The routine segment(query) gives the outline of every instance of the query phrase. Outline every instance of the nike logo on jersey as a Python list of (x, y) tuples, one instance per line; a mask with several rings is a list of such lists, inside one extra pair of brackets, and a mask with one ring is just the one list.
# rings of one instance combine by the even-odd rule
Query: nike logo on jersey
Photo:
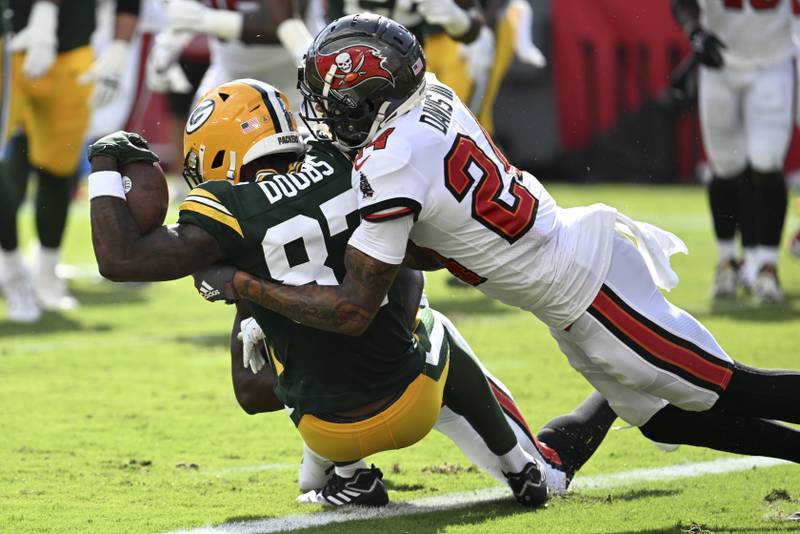
[[(360, 159), (355, 160), (353, 166), (354, 168), (357, 172), (361, 170), (361, 168), (365, 162), (369, 159), (370, 155), (366, 155), (366, 156)], [(361, 155), (360, 152), (359, 155)]]

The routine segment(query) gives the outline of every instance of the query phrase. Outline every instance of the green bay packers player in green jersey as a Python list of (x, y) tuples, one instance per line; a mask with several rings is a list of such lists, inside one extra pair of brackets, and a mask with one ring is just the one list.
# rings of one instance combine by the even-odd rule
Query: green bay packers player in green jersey
[[(339, 284), (350, 266), (343, 264), (345, 244), (358, 222), (355, 193), (350, 186), (351, 162), (332, 146), (315, 142), (308, 151), (298, 135), (284, 96), (271, 86), (252, 80), (239, 80), (216, 87), (199, 102), (189, 119), (185, 131), (185, 177), (193, 188), (181, 205), (178, 223), (141, 236), (126, 207), (119, 167), (135, 160), (155, 161), (144, 140), (134, 134), (118, 133), (100, 140), (89, 149), (93, 172), (89, 180), (93, 245), (101, 273), (112, 280), (163, 280), (180, 278), (223, 260), (257, 276), (292, 284)], [(274, 394), (288, 410), (307, 446), (319, 456), (335, 462), (335, 472), (322, 489), (312, 494), (314, 503), (384, 505), (388, 498), (378, 469), (368, 469), (362, 459), (381, 451), (409, 446), (425, 436), (439, 419), (443, 402), (448, 411), (447, 429), (461, 436), (468, 435), (485, 449), (478, 452), (506, 480), (520, 503), (534, 507), (546, 501), (550, 492), (566, 489), (566, 480), (589, 456), (573, 461), (529, 438), (530, 448), (523, 448), (509, 420), (522, 419), (511, 398), (499, 384), (492, 385), (448, 321), (425, 307), (412, 323), (408, 318), (408, 308), (416, 309), (419, 299), (399, 276), (369, 327), (360, 336), (349, 336), (313, 329), (254, 305), (251, 312), (268, 339), (268, 360), (275, 377)], [(592, 400), (603, 421), (591, 431), (601, 439), (614, 417), (604, 402)], [(590, 455), (601, 440), (587, 437), (588, 449)], [(305, 153), (302, 164), (295, 163)]]

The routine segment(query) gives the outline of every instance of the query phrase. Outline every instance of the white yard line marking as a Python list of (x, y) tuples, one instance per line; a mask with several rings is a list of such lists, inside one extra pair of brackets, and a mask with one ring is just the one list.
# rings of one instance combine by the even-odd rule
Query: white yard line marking
[[(360, 509), (356, 508), (332, 510), (274, 518), (227, 523), (216, 526), (208, 526), (192, 529), (173, 531), (165, 534), (256, 534), (282, 532), (357, 520), (380, 519), (453, 509), (457, 509), (477, 504), (511, 497), (508, 489), (503, 487), (494, 487), (481, 490), (448, 494), (395, 503), (380, 509)], [(759, 457), (726, 458), (705, 462), (627, 471), (610, 474), (576, 478), (571, 489), (603, 489), (646, 481), (662, 481), (747, 470), (755, 468), (767, 468), (790, 463), (782, 460)]]

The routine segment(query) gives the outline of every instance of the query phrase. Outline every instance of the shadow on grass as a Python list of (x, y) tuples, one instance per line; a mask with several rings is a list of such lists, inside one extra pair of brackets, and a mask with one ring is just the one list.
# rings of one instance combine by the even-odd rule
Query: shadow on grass
[(485, 296), (477, 290), (472, 288), (457, 291), (459, 291), (458, 295), (449, 295), (444, 298), (434, 298), (431, 302), (431, 306), (436, 310), (448, 316), (469, 315), (503, 315), (516, 312), (515, 309)]
[[(104, 323), (99, 324), (85, 325), (77, 320), (57, 312), (44, 312), (41, 319), (37, 322), (33, 324), (24, 324), (4, 322), (0, 322), (0, 338), (19, 336), (26, 336), (38, 334), (45, 334), (65, 331), (74, 332), (78, 331), (95, 333), (100, 332), (106, 332), (113, 329), (113, 325)], [(13, 351), (13, 346), (5, 346), (0, 343), (0, 355)]]
[(426, 489), (426, 485), (418, 483), (414, 484), (399, 483), (395, 483), (389, 480), (384, 480), (385, 485), (388, 490), (392, 490), (400, 492), (409, 491), (418, 491)]
[(213, 347), (227, 347), (230, 343), (230, 333), (225, 333), (223, 334), (209, 334), (187, 335), (179, 335), (172, 338), (176, 343), (184, 343), (204, 348)]
[(687, 309), (693, 316), (700, 320), (711, 317), (727, 317), (738, 320), (765, 322), (785, 322), (795, 320), (800, 317), (800, 294), (787, 294), (784, 302), (779, 304), (763, 305), (756, 305), (751, 299), (723, 300), (712, 301), (707, 309)]
[(617, 494), (610, 494), (605, 496), (601, 495), (581, 495), (579, 498), (592, 501), (603, 501), (611, 503), (618, 501), (635, 501), (641, 499), (645, 499), (676, 496), (684, 492), (679, 489), (636, 489)]
[(89, 290), (78, 288), (72, 290), (73, 296), (80, 302), (83, 307), (105, 306), (147, 302), (147, 297), (143, 293), (143, 289), (147, 287), (148, 283), (105, 283), (97, 286), (98, 290)]
[(711, 534), (720, 532), (749, 534), (750, 533), (775, 533), (800, 532), (800, 525), (789, 523), (770, 526), (740, 528), (736, 526), (718, 525), (702, 525), (690, 523), (688, 524), (679, 523), (673, 527), (657, 529), (630, 530), (609, 532), (609, 534)]
[[(458, 526), (472, 526), (477, 528), (486, 523), (498, 518), (524, 514), (529, 515), (543, 512), (539, 510), (526, 510), (510, 498), (480, 504), (464, 508), (438, 512), (429, 508), (424, 508), (420, 513), (386, 518), (351, 519), (339, 524), (334, 523), (321, 526), (294, 530), (298, 532), (309, 533), (327, 533), (345, 530), (352, 533), (399, 532), (411, 532), (425, 534), (431, 534), (444, 531), (447, 527)], [(226, 519), (226, 522), (270, 520), (275, 518), (251, 516), (237, 516)]]

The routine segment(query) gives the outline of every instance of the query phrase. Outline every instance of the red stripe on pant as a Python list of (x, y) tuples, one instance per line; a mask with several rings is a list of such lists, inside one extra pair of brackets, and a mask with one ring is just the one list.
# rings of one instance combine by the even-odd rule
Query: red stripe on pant
[(513, 419), (523, 428), (533, 441), (535, 446), (546, 460), (555, 465), (561, 466), (562, 462), (557, 452), (538, 440), (535, 434), (532, 433), (527, 423), (513, 400), (500, 388), (490, 381), (489, 382), (492, 390), (498, 402), (504, 410), (508, 412)]
[(732, 377), (732, 371), (727, 367), (715, 364), (689, 349), (676, 344), (661, 336), (642, 323), (612, 300), (612, 299), (601, 290), (591, 306), (600, 313), (626, 336), (654, 357), (679, 368), (707, 383), (718, 385), (722, 390), (726, 388)]

